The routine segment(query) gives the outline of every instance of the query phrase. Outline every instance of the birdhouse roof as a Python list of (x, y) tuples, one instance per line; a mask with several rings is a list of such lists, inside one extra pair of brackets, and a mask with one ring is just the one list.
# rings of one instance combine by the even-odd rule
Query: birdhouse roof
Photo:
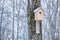
[(38, 12), (39, 10), (43, 10), (41, 9), (43, 8), (39, 7), (38, 8), (34, 10), (34, 13)]

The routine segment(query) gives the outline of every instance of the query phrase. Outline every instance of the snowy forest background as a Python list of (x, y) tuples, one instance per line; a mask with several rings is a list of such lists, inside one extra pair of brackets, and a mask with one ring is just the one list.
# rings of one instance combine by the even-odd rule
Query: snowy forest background
[[(29, 10), (33, 10), (33, 3), (34, 5), (33, 0), (0, 0), (0, 40), (29, 40), (30, 39), (29, 36), (30, 35), (29, 28), (29, 23), (28, 25), (29, 21), (29, 15), (27, 14), (29, 14), (28, 10), (31, 9)], [(59, 37), (60, 39), (60, 0), (42, 0), (38, 1), (37, 7), (38, 5), (41, 6), (44, 10), (44, 20), (42, 22), (42, 40), (60, 40)], [(32, 39), (35, 40), (35, 39), (36, 38)]]

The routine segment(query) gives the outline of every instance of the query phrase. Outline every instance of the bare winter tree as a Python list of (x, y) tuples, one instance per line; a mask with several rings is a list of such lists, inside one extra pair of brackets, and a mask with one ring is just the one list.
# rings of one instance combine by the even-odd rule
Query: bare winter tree
[(54, 40), (58, 37), (60, 33), (59, 32), (59, 25), (60, 27), (58, 19), (59, 20), (60, 20), (59, 13), (59, 8), (60, 10), (59, 5), (60, 0), (59, 2), (59, 0), (41, 0), (41, 4), (43, 9), (44, 9), (44, 19), (42, 23), (44, 24), (42, 24), (43, 30), (43, 40)]
[(27, 14), (27, 10), (28, 0), (0, 0), (0, 40), (29, 40), (28, 35), (28, 25)]

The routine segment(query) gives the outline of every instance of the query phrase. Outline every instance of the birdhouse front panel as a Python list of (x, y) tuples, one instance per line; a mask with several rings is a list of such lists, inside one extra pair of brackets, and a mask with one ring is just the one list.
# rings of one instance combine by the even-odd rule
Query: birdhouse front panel
[(35, 13), (35, 20), (43, 20), (43, 11), (41, 9), (36, 12)]
[(44, 11), (40, 10), (38, 12), (38, 20), (43, 20), (43, 12)]

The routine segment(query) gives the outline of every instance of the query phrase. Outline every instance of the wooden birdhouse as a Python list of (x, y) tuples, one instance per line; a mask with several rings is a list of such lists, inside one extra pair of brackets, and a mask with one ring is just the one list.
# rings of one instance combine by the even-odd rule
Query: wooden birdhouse
[(43, 20), (43, 9), (40, 7), (34, 10), (35, 15), (36, 25), (36, 32), (37, 34), (40, 33), (40, 21)]
[(40, 7), (34, 10), (35, 16), (35, 20), (43, 20), (43, 9)]

